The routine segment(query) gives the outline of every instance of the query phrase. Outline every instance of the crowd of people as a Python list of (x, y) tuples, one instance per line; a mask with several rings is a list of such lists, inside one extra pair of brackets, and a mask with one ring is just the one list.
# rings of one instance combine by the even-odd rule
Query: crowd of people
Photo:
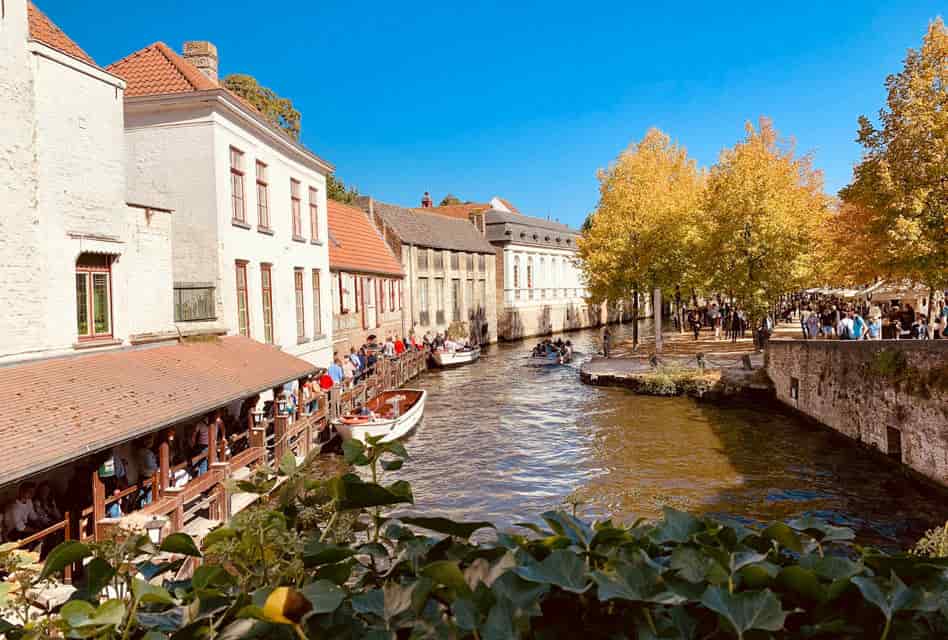
[[(747, 317), (743, 309), (729, 303), (719, 304), (716, 300), (705, 305), (692, 307), (685, 315), (685, 322), (693, 333), (695, 341), (699, 338), (700, 332), (703, 327), (707, 327), (711, 329), (716, 340), (728, 340), (735, 341), (739, 338), (744, 338), (749, 327)], [(679, 321), (676, 316), (675, 323)]]
[(798, 317), (803, 339), (886, 340), (919, 339), (948, 339), (948, 301), (939, 298), (932, 306), (931, 314), (917, 311), (910, 303), (901, 304), (887, 303), (873, 305), (870, 301), (850, 302), (832, 298), (813, 298), (798, 303), (790, 308), (789, 315)]
[(572, 358), (573, 352), (571, 340), (564, 341), (561, 337), (554, 340), (548, 338), (543, 340), (534, 347), (532, 351), (532, 356), (537, 357), (548, 357), (555, 356), (559, 362), (569, 362)]

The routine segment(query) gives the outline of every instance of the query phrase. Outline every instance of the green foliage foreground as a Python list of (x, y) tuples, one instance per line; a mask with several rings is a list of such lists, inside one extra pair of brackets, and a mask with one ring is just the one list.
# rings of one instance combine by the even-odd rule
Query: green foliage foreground
[[(550, 511), (537, 523), (518, 525), (527, 535), (496, 532), (489, 542), (471, 542), (471, 535), (492, 525), (434, 517), (390, 518), (383, 509), (414, 501), (406, 482), (380, 483), (382, 473), (399, 468), (407, 455), (398, 443), (370, 447), (349, 443), (345, 450), (348, 463), (365, 468), (371, 483), (352, 473), (321, 481), (309, 479), (290, 457), (280, 465), (285, 478), (272, 505), (248, 511), (208, 536), (200, 552), (186, 535), (172, 534), (156, 550), (143, 535), (90, 546), (71, 541), (53, 551), (41, 573), (7, 548), (5, 562), (20, 586), (38, 583), (80, 559), (88, 561), (83, 587), (58, 615), (4, 627), (8, 638), (37, 638), (56, 629), (71, 638), (217, 639), (254, 638), (756, 638), (898, 638), (945, 637), (948, 632), (948, 560), (888, 554), (854, 545), (852, 531), (807, 518), (751, 529), (667, 509), (661, 521), (618, 525), (611, 521), (589, 522), (564, 512)], [(190, 579), (172, 579), (183, 562), (204, 556)], [(241, 489), (267, 492), (274, 488), (274, 475), (243, 484)], [(9, 618), (17, 600), (15, 583), (0, 591)]]

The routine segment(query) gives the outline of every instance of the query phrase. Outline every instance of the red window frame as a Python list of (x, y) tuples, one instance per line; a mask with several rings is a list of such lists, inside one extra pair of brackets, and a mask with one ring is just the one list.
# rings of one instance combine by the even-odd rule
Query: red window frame
[(396, 310), (396, 289), (394, 280), (389, 280), (388, 283), (390, 295), (390, 310), (392, 311)]
[(238, 333), (245, 336), (250, 337), (249, 307), (247, 273), (247, 262), (242, 260), (237, 260), (235, 264), (236, 278), (238, 326)]
[(349, 311), (346, 306), (345, 294), (345, 290), (343, 282), (343, 272), (337, 272), (337, 284), (339, 293), (340, 307), (340, 315), (345, 315), (349, 313)]
[(270, 230), (269, 202), (269, 191), (267, 179), (267, 165), (261, 161), (257, 160), (255, 164), (256, 168), (257, 201), (258, 217), (258, 228), (262, 230)]
[[(101, 256), (101, 261), (105, 264), (80, 264), (84, 256), (80, 256), (75, 267), (77, 286), (80, 275), (86, 278), (84, 302), (88, 332), (84, 334), (78, 334), (79, 302), (79, 292), (77, 287), (77, 334), (79, 341), (89, 341), (107, 339), (113, 337), (114, 328), (112, 306), (112, 285), (111, 270), (112, 256)], [(106, 283), (108, 330), (100, 333), (96, 332), (95, 325), (95, 302), (94, 298), (95, 276), (104, 274), (106, 278)]]
[(300, 188), (300, 181), (290, 178), (291, 200), (292, 224), (292, 233), (295, 240), (302, 240), (301, 215), (301, 202), (299, 190)]
[(308, 200), (311, 229), (311, 241), (319, 241), (318, 214), (318, 191), (316, 188), (310, 187), (308, 191), (309, 202)]
[(297, 342), (304, 342), (306, 339), (305, 326), (305, 304), (303, 284), (303, 278), (304, 270), (301, 268), (294, 268), (294, 282), (296, 310), (297, 336)]
[(230, 167), (232, 198), (232, 217), (234, 221), (246, 224), (246, 218), (243, 161), (244, 153), (235, 147), (230, 146)]
[(260, 265), (261, 277), (261, 289), (263, 316), (264, 341), (269, 344), (274, 344), (273, 306), (272, 301), (272, 264), (264, 263)]
[(399, 279), (398, 284), (398, 290), (399, 310), (404, 309), (404, 294), (403, 281)]
[(312, 269), (313, 309), (314, 339), (322, 334), (321, 311), (320, 278), (320, 269)]
[(381, 278), (377, 279), (378, 285), (378, 310), (380, 314), (385, 313), (385, 280)]

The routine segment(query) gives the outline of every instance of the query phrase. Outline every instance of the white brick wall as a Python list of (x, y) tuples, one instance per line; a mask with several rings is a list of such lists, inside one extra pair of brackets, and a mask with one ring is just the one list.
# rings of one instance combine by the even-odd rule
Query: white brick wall
[(75, 259), (85, 250), (115, 255), (112, 270), (113, 336), (126, 343), (130, 334), (174, 330), (170, 320), (172, 296), (166, 285), (170, 278), (170, 222), (126, 206), (125, 157), (123, 123), (123, 81), (38, 42), (27, 41), (25, 0), (6, 0), (4, 17), (0, 24), (0, 122), (19, 124), (0, 127), (0, 279), (0, 302), (6, 310), (0, 317), (0, 362), (72, 352), (77, 342)]
[[(325, 174), (282, 148), (271, 135), (215, 99), (172, 100), (129, 101), (126, 108), (127, 163), (130, 168), (129, 200), (156, 201), (172, 209), (174, 280), (178, 282), (214, 282), (218, 315), (216, 322), (181, 323), (182, 330), (216, 326), (232, 334), (237, 333), (236, 260), (247, 260), (248, 306), (252, 339), (264, 340), (260, 265), (271, 264), (274, 341), (287, 352), (326, 367), (332, 355), (332, 323), (327, 238)], [(244, 188), (247, 229), (232, 224), (230, 146), (243, 151)], [(267, 165), (271, 235), (258, 231), (255, 162), (259, 159)], [(304, 268), (304, 318), (307, 341), (297, 345), (294, 268)], [(290, 179), (300, 180), (302, 230), (305, 243), (292, 239)], [(312, 269), (321, 270), (322, 335), (316, 339), (312, 314)], [(311, 243), (307, 190), (312, 186), (318, 190), (319, 244)]]

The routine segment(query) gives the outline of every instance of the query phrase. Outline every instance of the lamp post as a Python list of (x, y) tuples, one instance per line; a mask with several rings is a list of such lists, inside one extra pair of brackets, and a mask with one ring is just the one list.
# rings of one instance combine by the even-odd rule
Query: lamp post
[(167, 522), (166, 518), (155, 515), (145, 524), (146, 532), (151, 542), (156, 545), (161, 545), (163, 529)]

